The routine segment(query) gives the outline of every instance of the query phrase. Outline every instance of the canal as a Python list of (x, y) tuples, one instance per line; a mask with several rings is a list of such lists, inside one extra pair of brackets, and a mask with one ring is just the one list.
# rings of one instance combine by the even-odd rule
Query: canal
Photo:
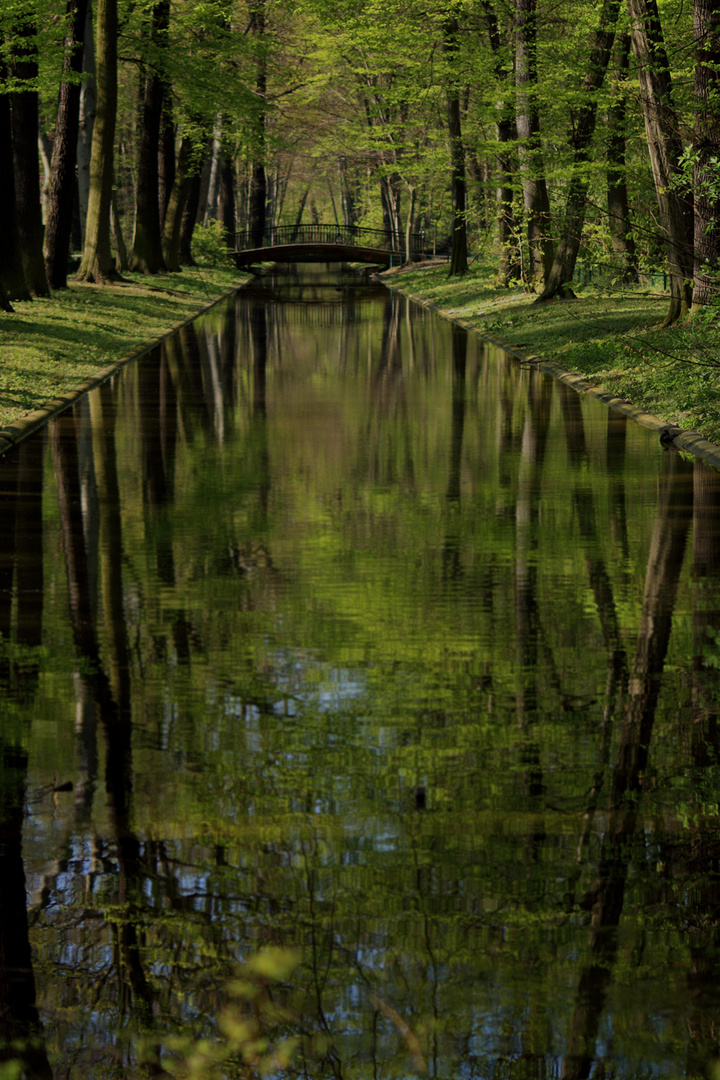
[(374, 1078), (717, 1077), (720, 1066), (720, 489), (717, 472), (663, 448), (654, 434), (380, 287), (320, 268), (305, 275), (262, 279), (200, 317), (0, 459), (0, 1077), (90, 1078), (186, 1075)]

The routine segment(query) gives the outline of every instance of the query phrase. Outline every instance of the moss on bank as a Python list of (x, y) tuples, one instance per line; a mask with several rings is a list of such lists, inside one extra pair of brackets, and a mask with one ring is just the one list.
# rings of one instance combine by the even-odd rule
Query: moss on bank
[(195, 267), (179, 273), (146, 277), (129, 273), (123, 283), (104, 287), (70, 282), (68, 289), (55, 292), (51, 298), (14, 303), (15, 312), (0, 315), (0, 428), (7, 425), (68, 392), (138, 346), (155, 339), (247, 279), (235, 270)]
[(676, 328), (661, 329), (659, 325), (667, 312), (668, 294), (641, 288), (603, 290), (591, 286), (578, 291), (578, 300), (536, 304), (532, 295), (493, 287), (487, 267), (472, 267), (462, 279), (449, 278), (445, 264), (391, 272), (382, 276), (387, 285), (432, 304), (437, 310), (512, 348), (538, 356), (580, 376), (665, 421), (696, 430), (713, 442), (720, 443), (720, 334), (715, 311)]

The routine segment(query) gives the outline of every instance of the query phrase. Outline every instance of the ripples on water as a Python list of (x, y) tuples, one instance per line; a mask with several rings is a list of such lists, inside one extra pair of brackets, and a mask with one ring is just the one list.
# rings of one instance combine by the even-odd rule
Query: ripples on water
[[(198, 320), (0, 460), (0, 671), (3, 705), (0, 765), (0, 1034), (10, 1058), (33, 1036), (21, 1059), (27, 1076), (133, 1077), (179, 1067), (197, 1038), (222, 1048), (232, 979), (268, 946), (300, 951), (291, 974), (269, 953), (279, 985), (253, 974), (234, 1015), (246, 1049), (261, 1032), (274, 1045), (294, 1039), (284, 1075), (388, 1078), (423, 1073), (439, 1077), (713, 1076), (720, 1005), (718, 791), (718, 486), (715, 472), (660, 449), (655, 436), (384, 290), (318, 274), (258, 283)], [(224, 1064), (216, 1075), (248, 1075)]]

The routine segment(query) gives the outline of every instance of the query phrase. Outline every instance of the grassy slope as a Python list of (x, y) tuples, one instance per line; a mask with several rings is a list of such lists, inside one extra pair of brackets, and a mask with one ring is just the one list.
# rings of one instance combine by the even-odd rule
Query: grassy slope
[(0, 428), (65, 393), (141, 344), (151, 341), (246, 279), (235, 270), (192, 268), (179, 273), (148, 278), (128, 273), (124, 283), (109, 288), (70, 282), (69, 288), (54, 293), (52, 298), (14, 303), (15, 313), (0, 313)]
[(578, 292), (578, 300), (539, 305), (527, 294), (493, 288), (487, 268), (473, 268), (461, 279), (448, 279), (446, 265), (385, 274), (386, 284), (434, 304), (442, 313), (459, 319), (498, 341), (550, 361), (666, 420), (697, 431), (720, 444), (720, 339), (711, 314), (684, 326), (662, 330), (659, 325), (668, 310), (668, 295), (644, 289), (600, 290), (588, 287)]

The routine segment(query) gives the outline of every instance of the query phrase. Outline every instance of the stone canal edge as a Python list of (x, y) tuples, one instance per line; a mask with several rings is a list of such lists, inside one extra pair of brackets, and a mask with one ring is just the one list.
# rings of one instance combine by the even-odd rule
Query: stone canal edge
[(479, 329), (467, 319), (459, 318), (441, 308), (433, 302), (403, 290), (400, 286), (383, 281), (388, 288), (427, 309), (454, 323), (513, 356), (522, 363), (550, 375), (554, 378), (571, 386), (576, 392), (590, 395), (613, 409), (631, 418), (641, 425), (661, 433), (667, 432), (667, 442), (676, 448), (700, 458), (720, 470), (720, 446), (704, 438), (696, 431), (683, 429), (642, 410), (626, 399), (615, 396), (576, 374), (566, 371), (555, 364), (531, 353), (526, 353)]
[(51, 400), (39, 409), (33, 411), (4, 427), (0, 428), (0, 455), (6, 453), (23, 440), (40, 429), (52, 419), (62, 413), (84, 395), (109, 379), (121, 368), (145, 355), (166, 339), (220, 303), (235, 295), (241, 286), (233, 287), (204, 306), (184, 318), (150, 341), (143, 343), (93, 375), (65, 394)]

